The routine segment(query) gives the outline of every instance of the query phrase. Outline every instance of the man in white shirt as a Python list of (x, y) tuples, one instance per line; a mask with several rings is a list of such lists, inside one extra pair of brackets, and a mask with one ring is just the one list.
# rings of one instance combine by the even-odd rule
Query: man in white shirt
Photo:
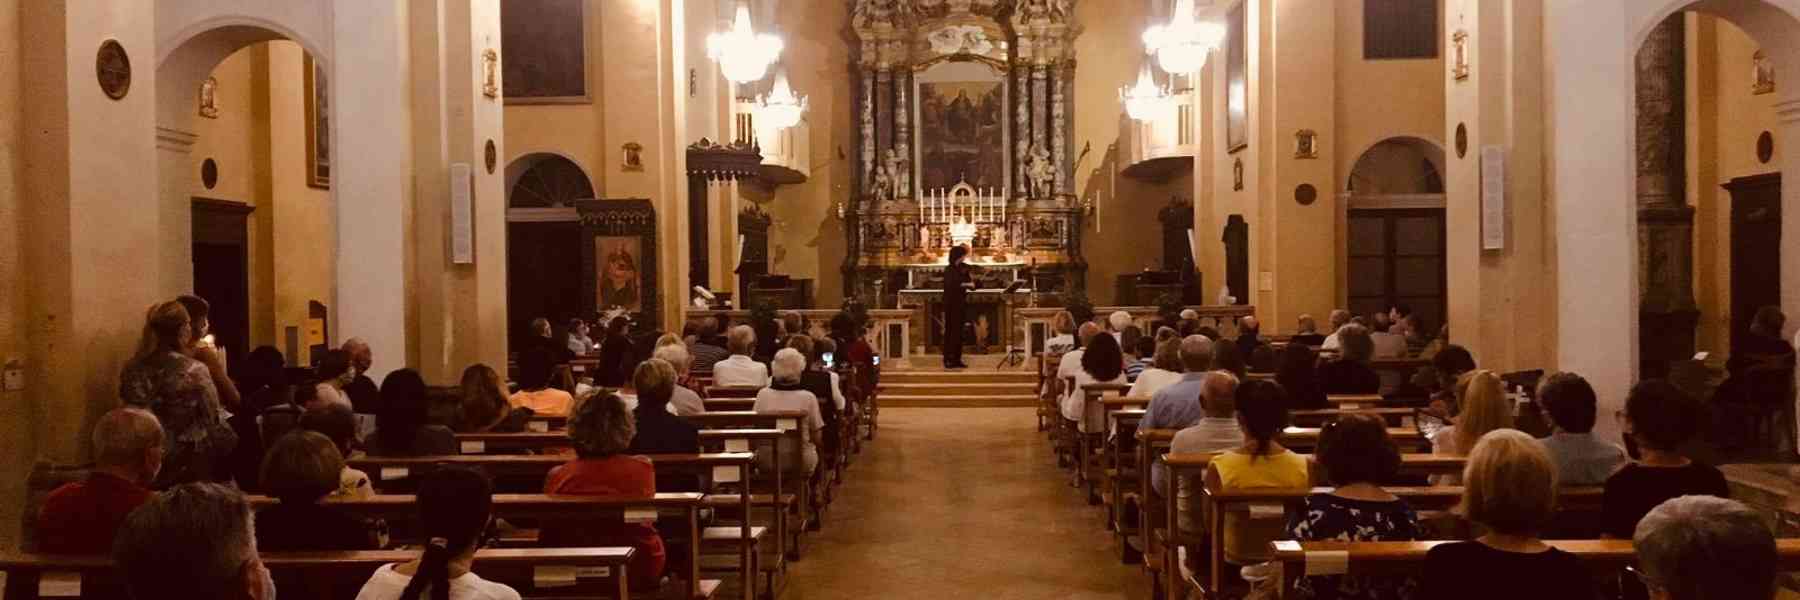
[[(1081, 343), (1081, 348), (1065, 353), (1059, 364), (1057, 374), (1058, 380), (1067, 388), (1068, 382), (1082, 372), (1081, 360), (1085, 350), (1095, 337), (1102, 333), (1099, 326), (1091, 322), (1082, 324), (1078, 330), (1077, 336)], [(1066, 407), (1070, 405), (1070, 399), (1081, 392), (1075, 389), (1064, 389), (1060, 405)], [(1072, 421), (1082, 419), (1080, 411), (1071, 412), (1065, 409), (1064, 417)]]
[(756, 345), (756, 335), (753, 329), (745, 324), (731, 328), (728, 338), (728, 349), (731, 353), (730, 357), (713, 365), (712, 369), (715, 386), (747, 386), (766, 387), (769, 383), (769, 371), (767, 365), (757, 362), (750, 357)]
[(1109, 333), (1115, 337), (1115, 341), (1123, 342), (1122, 334), (1125, 328), (1133, 324), (1133, 319), (1130, 313), (1121, 310), (1111, 313), (1108, 317)]
[(1322, 345), (1321, 349), (1326, 350), (1337, 350), (1341, 348), (1337, 332), (1351, 321), (1351, 316), (1349, 311), (1342, 309), (1334, 309), (1329, 316), (1329, 325), (1331, 333), (1326, 338)]

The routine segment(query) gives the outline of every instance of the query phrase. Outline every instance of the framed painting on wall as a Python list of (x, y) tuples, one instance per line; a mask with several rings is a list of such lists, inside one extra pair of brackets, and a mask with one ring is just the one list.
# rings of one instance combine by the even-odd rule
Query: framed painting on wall
[(975, 61), (946, 61), (938, 64), (915, 76), (915, 120), (918, 124), (916, 157), (918, 182), (915, 190), (945, 190), (965, 182), (978, 189), (1008, 190), (1007, 153), (998, 149), (1009, 148), (1009, 133), (1006, 120), (1008, 100), (1005, 77), (986, 63)]
[(1226, 67), (1226, 122), (1225, 130), (1227, 151), (1233, 153), (1248, 147), (1248, 93), (1245, 3), (1240, 3), (1227, 14)]
[(330, 112), (328, 79), (322, 69), (309, 54), (303, 52), (303, 82), (306, 182), (311, 187), (326, 189), (330, 187), (331, 173)]
[(588, 61), (590, 32), (585, 14), (586, 0), (503, 0), (501, 7), (501, 43), (506, 55), (501, 68), (503, 93), (507, 104), (578, 104), (591, 102)]
[(582, 255), (584, 296), (590, 300), (588, 314), (602, 314), (619, 308), (634, 316), (641, 326), (654, 326), (659, 323), (656, 217), (654, 209), (648, 199), (582, 201), (577, 206), (583, 230)]

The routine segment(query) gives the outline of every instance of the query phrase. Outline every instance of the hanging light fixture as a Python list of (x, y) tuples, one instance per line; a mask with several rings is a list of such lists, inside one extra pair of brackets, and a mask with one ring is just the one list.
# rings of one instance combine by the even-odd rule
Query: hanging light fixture
[(1148, 60), (1142, 66), (1135, 84), (1120, 89), (1120, 98), (1124, 104), (1128, 114), (1132, 119), (1140, 121), (1151, 121), (1165, 117), (1173, 107), (1168, 85), (1156, 85)]
[(1198, 18), (1193, 0), (1177, 0), (1168, 24), (1150, 26), (1142, 37), (1148, 51), (1156, 57), (1159, 66), (1166, 72), (1173, 74), (1189, 74), (1199, 71), (1206, 61), (1207, 53), (1220, 44), (1227, 33), (1224, 26), (1215, 22), (1203, 21)]
[(785, 69), (777, 70), (771, 91), (759, 97), (757, 102), (758, 122), (775, 129), (783, 129), (795, 126), (799, 123), (806, 109), (807, 101), (805, 96), (795, 94), (792, 89)]
[(783, 48), (783, 42), (777, 35), (756, 33), (752, 25), (748, 1), (740, 1), (737, 5), (731, 27), (728, 31), (713, 33), (707, 37), (708, 56), (718, 62), (725, 77), (734, 83), (743, 84), (762, 79), (770, 66), (779, 56)]

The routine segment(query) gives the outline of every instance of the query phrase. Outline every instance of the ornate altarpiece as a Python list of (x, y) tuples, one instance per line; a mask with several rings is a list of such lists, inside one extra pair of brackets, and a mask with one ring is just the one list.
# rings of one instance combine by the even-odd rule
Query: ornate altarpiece
[[(883, 306), (893, 306), (900, 289), (926, 287), (945, 262), (954, 227), (959, 239), (969, 238), (969, 223), (951, 223), (963, 219), (973, 221), (972, 260), (996, 279), (1031, 276), (1030, 286), (1043, 293), (1084, 288), (1086, 265), (1080, 250), (1080, 220), (1072, 179), (1073, 41), (1081, 30), (1073, 21), (1075, 0), (851, 0), (856, 52), (853, 66), (858, 134), (855, 191), (846, 203), (848, 253), (843, 266), (847, 296), (882, 297)], [(964, 184), (979, 191), (977, 209), (944, 217), (932, 200)]]

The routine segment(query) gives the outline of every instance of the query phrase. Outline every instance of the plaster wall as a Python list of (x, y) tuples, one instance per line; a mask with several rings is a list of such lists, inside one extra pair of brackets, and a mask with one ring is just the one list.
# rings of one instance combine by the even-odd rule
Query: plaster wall
[[(21, 172), (22, 152), (20, 123), (22, 98), (20, 21), (22, 0), (0, 0), (0, 282), (13, 282), (0, 287), (0, 364), (26, 360), (28, 330), (25, 275), (29, 266), (24, 262), (25, 242)], [(13, 450), (0, 457), (0, 497), (20, 498), (24, 492), (25, 479), (37, 455), (36, 429), (26, 393), (0, 390), (0, 405), (8, 408), (0, 412), (0, 437), (12, 441)], [(0, 502), (0, 547), (16, 547), (22, 502)]]
[[(773, 219), (770, 234), (771, 272), (815, 280), (815, 308), (837, 308), (843, 301), (842, 266), (847, 247), (843, 221), (836, 216), (836, 204), (850, 201), (854, 171), (849, 153), (855, 146), (855, 121), (852, 115), (855, 90), (849, 73), (848, 48), (841, 33), (848, 18), (846, 3), (823, 3), (805, 10), (788, 10), (776, 12), (776, 27), (786, 35), (783, 60), (796, 93), (807, 96), (808, 105), (805, 123), (810, 171), (806, 182), (776, 188), (770, 202), (764, 206)], [(702, 68), (713, 63), (702, 55), (698, 56)]]
[[(306, 183), (303, 73), (304, 49), (292, 40), (267, 43), (267, 140), (268, 170), (266, 174), (269, 203), (254, 213), (259, 229), (258, 242), (266, 235), (269, 252), (260, 254), (260, 259), (268, 262), (272, 273), (271, 291), (277, 348), (285, 349), (288, 328), (295, 328), (299, 335), (297, 356), (288, 357), (292, 364), (311, 365), (310, 346), (306, 339), (309, 300), (331, 305), (335, 293), (336, 215), (330, 190), (311, 187)], [(378, 359), (397, 358), (396, 353)]]
[[(1272, 187), (1263, 191), (1265, 242), (1272, 242), (1274, 279), (1273, 302), (1259, 304), (1258, 313), (1273, 324), (1290, 323), (1301, 313), (1323, 315), (1342, 303), (1336, 288), (1338, 256), (1341, 246), (1337, 232), (1338, 198), (1329, 191), (1337, 188), (1337, 147), (1328, 141), (1317, 144), (1317, 159), (1298, 158), (1294, 151), (1294, 133), (1304, 128), (1321, 132), (1336, 131), (1336, 66), (1338, 15), (1349, 7), (1337, 3), (1310, 3), (1274, 2), (1265, 35), (1271, 40), (1262, 72), (1272, 74), (1275, 84), (1260, 86), (1270, 110), (1254, 121), (1265, 130), (1263, 174)], [(1314, 186), (1318, 198), (1310, 205), (1302, 205), (1294, 199), (1302, 185)]]

